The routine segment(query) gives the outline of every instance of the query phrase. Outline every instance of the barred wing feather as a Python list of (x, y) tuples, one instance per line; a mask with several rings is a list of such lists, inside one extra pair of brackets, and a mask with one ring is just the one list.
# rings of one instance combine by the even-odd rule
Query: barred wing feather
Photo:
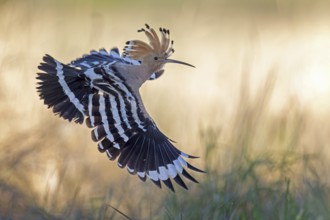
[(136, 175), (144, 182), (147, 178), (161, 188), (161, 182), (174, 192), (173, 181), (187, 190), (187, 187), (181, 176), (193, 181), (198, 182), (187, 172), (186, 168), (199, 172), (204, 172), (189, 164), (184, 158), (196, 158), (179, 151), (157, 127), (151, 118), (147, 117), (141, 110), (142, 101), (139, 95), (134, 93), (114, 67), (113, 63), (122, 61), (112, 56), (116, 51), (104, 52), (96, 52), (74, 61), (69, 65), (62, 64), (48, 55), (44, 56), (44, 61), (38, 68), (44, 72), (38, 74), (38, 85), (37, 90), (41, 98), (48, 107), (52, 108), (54, 112), (65, 119), (81, 123), (85, 120), (88, 127), (92, 129), (92, 140), (97, 142), (99, 152), (107, 154), (110, 160), (118, 160), (118, 166), (122, 168), (126, 167), (129, 173)]
[[(71, 66), (79, 68), (83, 70), (87, 70), (87, 69), (103, 65), (105, 65), (114, 61), (129, 64), (136, 65), (140, 65), (140, 62), (129, 58), (127, 57), (122, 57), (120, 56), (118, 48), (114, 47), (116, 48), (112, 48), (109, 52), (104, 49), (103, 48), (98, 51), (93, 50), (88, 54), (83, 55), (82, 57), (72, 61), (70, 63)], [(154, 80), (160, 77), (164, 72), (164, 70), (160, 70), (160, 71), (154, 73), (150, 76), (149, 80)]]
[(66, 65), (62, 64), (48, 55), (45, 55), (43, 59), (44, 63), (41, 63), (38, 68), (44, 72), (38, 74), (37, 79), (39, 80), (37, 84), (37, 91), (40, 97), (48, 107), (48, 108), (52, 108), (54, 113), (67, 120), (71, 121), (73, 120), (77, 123), (83, 123), (85, 115), (84, 114), (84, 108), (83, 101), (92, 91), (88, 84), (84, 78), (84, 73), (81, 71)]
[(112, 48), (109, 52), (104, 49), (103, 48), (98, 51), (94, 50), (90, 51), (90, 53), (82, 56), (82, 57), (75, 60), (71, 61), (70, 65), (74, 67), (78, 67), (82, 69), (83, 70), (87, 70), (87, 69), (103, 65), (105, 65), (114, 61), (119, 62), (125, 63), (127, 64), (138, 65), (141, 63), (137, 61), (129, 58), (124, 58), (120, 56), (118, 48), (114, 47), (116, 48)]

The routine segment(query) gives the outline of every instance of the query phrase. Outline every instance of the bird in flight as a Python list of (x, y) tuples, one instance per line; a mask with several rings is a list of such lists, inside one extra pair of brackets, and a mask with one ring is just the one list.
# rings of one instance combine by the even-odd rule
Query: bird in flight
[(188, 163), (184, 158), (197, 158), (179, 150), (173, 145), (173, 141), (163, 134), (158, 128), (144, 107), (139, 91), (140, 86), (147, 81), (159, 78), (164, 72), (164, 65), (168, 63), (175, 63), (195, 67), (190, 64), (168, 58), (174, 53), (173, 43), (170, 39), (170, 30), (162, 28), (159, 29), (161, 37), (160, 39), (155, 30), (146, 24), (144, 28), (137, 31), (146, 34), (149, 43), (139, 40), (127, 41), (121, 56), (117, 47), (108, 51), (101, 49), (97, 51), (93, 50), (88, 54), (66, 64), (61, 63), (49, 55), (44, 55), (42, 63), (37, 67), (43, 72), (37, 73), (37, 91), (44, 104), (51, 108), (55, 114), (67, 120), (82, 124), (85, 120), (86, 125), (92, 129), (91, 134), (93, 141), (97, 142), (99, 152), (107, 154), (110, 160), (116, 160), (120, 168), (126, 167), (129, 173), (138, 176), (143, 182), (148, 178), (161, 189), (161, 181), (174, 192), (173, 180), (183, 188), (188, 189), (181, 177), (184, 177), (198, 184), (196, 179), (189, 174), (186, 168), (199, 172), (205, 172)]

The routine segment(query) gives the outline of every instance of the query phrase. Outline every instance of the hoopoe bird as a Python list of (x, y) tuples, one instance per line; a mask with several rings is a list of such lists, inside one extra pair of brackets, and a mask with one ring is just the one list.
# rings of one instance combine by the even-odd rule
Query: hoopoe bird
[(188, 189), (181, 177), (184, 177), (198, 184), (196, 179), (187, 172), (186, 168), (199, 172), (205, 172), (188, 163), (184, 158), (196, 158), (177, 149), (171, 140), (160, 131), (144, 107), (139, 91), (140, 86), (147, 81), (159, 78), (164, 72), (164, 65), (168, 63), (175, 63), (195, 67), (190, 64), (168, 58), (174, 53), (173, 43), (170, 39), (170, 30), (162, 28), (159, 29), (161, 38), (156, 34), (155, 30), (146, 24), (146, 28), (142, 28), (137, 32), (143, 32), (148, 39), (149, 43), (138, 40), (127, 41), (121, 57), (118, 48), (113, 48), (109, 52), (104, 49), (97, 51), (93, 50), (88, 54), (67, 64), (63, 64), (49, 55), (44, 55), (42, 63), (37, 67), (44, 72), (38, 73), (37, 91), (44, 104), (51, 108), (55, 114), (67, 120), (82, 124), (85, 120), (86, 125), (91, 129), (92, 140), (98, 143), (98, 151), (106, 153), (110, 160), (116, 160), (120, 168), (126, 167), (129, 173), (138, 176), (143, 182), (148, 178), (161, 189), (161, 181), (174, 193), (174, 189), (171, 179), (183, 188)]

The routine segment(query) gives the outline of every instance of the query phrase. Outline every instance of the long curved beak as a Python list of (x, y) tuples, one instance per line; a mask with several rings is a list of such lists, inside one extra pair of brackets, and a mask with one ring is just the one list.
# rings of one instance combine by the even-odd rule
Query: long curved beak
[(173, 63), (185, 65), (195, 68), (196, 67), (188, 63), (176, 60), (170, 59), (165, 59), (164, 62), (167, 63)]

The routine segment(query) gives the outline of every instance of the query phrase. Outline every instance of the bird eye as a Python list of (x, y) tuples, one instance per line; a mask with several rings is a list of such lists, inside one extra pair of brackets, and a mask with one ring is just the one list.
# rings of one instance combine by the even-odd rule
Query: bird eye
[(158, 57), (154, 57), (154, 60), (158, 60)]

